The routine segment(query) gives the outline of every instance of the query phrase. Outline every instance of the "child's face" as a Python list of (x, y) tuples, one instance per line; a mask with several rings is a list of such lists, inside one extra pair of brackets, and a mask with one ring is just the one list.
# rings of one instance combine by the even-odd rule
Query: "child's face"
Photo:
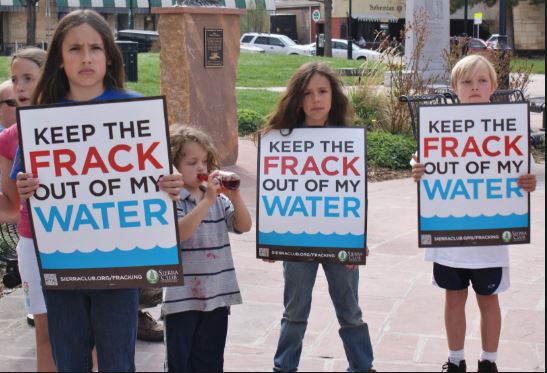
[(189, 189), (196, 189), (202, 182), (197, 178), (198, 174), (208, 174), (208, 165), (207, 161), (208, 155), (205, 149), (199, 143), (190, 143), (185, 145), (183, 150), (185, 154), (176, 166), (177, 170), (182, 174), (185, 187)]
[(62, 62), (61, 66), (64, 70), (67, 76), (69, 83), (70, 98), (77, 101), (81, 101), (88, 100), (97, 96), (103, 92), (104, 88), (103, 80), (106, 73), (107, 63), (107, 58), (102, 38), (98, 32), (88, 24), (84, 23), (69, 30), (66, 35), (62, 43)]
[(328, 79), (322, 75), (317, 73), (313, 75), (304, 91), (304, 98), (302, 104), (303, 110), (305, 114), (305, 123), (307, 127), (320, 126), (324, 126), (326, 123), (331, 109), (332, 99), (332, 91), (330, 83)]
[(461, 103), (487, 103), (490, 101), (490, 97), (495, 89), (494, 85), (489, 75), (487, 67), (483, 66), (479, 66), (473, 73), (466, 77), (462, 77), (457, 83), (455, 90), (459, 98)]
[(11, 65), (12, 80), (15, 97), (19, 106), (30, 106), (32, 96), (36, 86), (40, 69), (36, 63), (26, 58), (16, 58)]

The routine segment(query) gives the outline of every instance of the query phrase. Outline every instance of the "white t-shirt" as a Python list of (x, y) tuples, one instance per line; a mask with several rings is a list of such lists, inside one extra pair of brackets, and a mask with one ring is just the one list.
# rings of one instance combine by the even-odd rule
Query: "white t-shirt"
[[(425, 260), (438, 263), (442, 265), (457, 268), (476, 269), (481, 268), (504, 267), (509, 267), (509, 258), (508, 245), (498, 245), (494, 246), (453, 247), (437, 248), (425, 248)], [(531, 173), (534, 174), (537, 170), (533, 156), (531, 156)], [(416, 163), (412, 158), (411, 165)]]

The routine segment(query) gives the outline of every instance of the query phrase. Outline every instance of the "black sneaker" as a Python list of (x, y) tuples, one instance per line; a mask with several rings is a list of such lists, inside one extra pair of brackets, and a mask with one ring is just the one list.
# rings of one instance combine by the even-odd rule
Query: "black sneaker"
[(488, 360), (478, 361), (478, 362), (478, 372), (498, 372), (497, 366), (495, 362), (492, 362)]
[(152, 342), (162, 342), (164, 337), (163, 328), (163, 324), (157, 322), (150, 314), (150, 313), (139, 310), (138, 315), (138, 323), (137, 338), (140, 340)]
[(34, 319), (34, 315), (32, 314), (27, 314), (26, 318), (27, 322), (28, 325), (32, 327), (36, 326), (35, 325)]
[(459, 364), (459, 365), (454, 364), (449, 361), (446, 362), (442, 367), (442, 372), (466, 373), (466, 364), (465, 360), (461, 360)]

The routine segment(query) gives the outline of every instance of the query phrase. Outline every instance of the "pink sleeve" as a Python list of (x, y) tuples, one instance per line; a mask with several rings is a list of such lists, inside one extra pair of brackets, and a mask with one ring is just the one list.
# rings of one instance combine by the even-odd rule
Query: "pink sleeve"
[(10, 160), (13, 160), (18, 146), (18, 134), (17, 125), (15, 124), (10, 127), (0, 132), (0, 155)]

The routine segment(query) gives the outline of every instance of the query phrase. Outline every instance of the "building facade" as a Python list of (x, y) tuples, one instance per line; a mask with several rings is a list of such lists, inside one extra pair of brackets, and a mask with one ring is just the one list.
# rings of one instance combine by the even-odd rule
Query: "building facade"
[[(35, 36), (36, 44), (46, 47), (59, 20), (70, 11), (78, 9), (92, 9), (103, 15), (114, 31), (126, 29), (155, 30), (157, 22), (158, 15), (152, 14), (152, 9), (158, 7), (170, 7), (176, 4), (176, 0), (41, 0), (37, 3), (36, 12), (36, 32)], [(26, 43), (26, 31), (27, 10), (25, 6), (26, 0), (0, 0), (0, 54), (9, 55), (14, 50)], [(221, 0), (221, 5), (231, 8), (250, 9), (260, 7), (268, 11), (275, 11), (275, 5), (274, 0)]]
[[(274, 16), (290, 15), (294, 15), (296, 22), (296, 41), (300, 44), (307, 44), (313, 42), (317, 33), (317, 22), (313, 20), (313, 12), (320, 12), (320, 7), (321, 3), (317, 1), (299, 0), (276, 0), (275, 4), (276, 8)], [(274, 28), (269, 31), (275, 33), (280, 33)]]
[[(369, 46), (375, 47), (377, 43), (377, 35), (383, 33), (391, 37), (399, 38), (405, 24), (406, 0), (352, 0), (351, 37), (357, 41), (362, 35)], [(515, 49), (525, 51), (545, 51), (545, 4), (534, 5), (529, 1), (523, 0), (513, 9), (515, 38)], [(464, 19), (464, 10), (460, 9), (450, 16), (450, 35), (461, 35), (465, 30), (468, 35), (487, 39), (491, 34), (498, 33), (499, 27), (499, 4), (489, 7), (481, 5), (469, 7), (467, 24)], [(349, 0), (333, 0), (332, 29), (333, 38), (347, 38), (348, 26)], [(479, 12), (483, 13), (483, 22), (478, 26), (473, 25), (473, 14)], [(322, 19), (319, 23), (324, 22), (324, 8), (321, 4)]]

